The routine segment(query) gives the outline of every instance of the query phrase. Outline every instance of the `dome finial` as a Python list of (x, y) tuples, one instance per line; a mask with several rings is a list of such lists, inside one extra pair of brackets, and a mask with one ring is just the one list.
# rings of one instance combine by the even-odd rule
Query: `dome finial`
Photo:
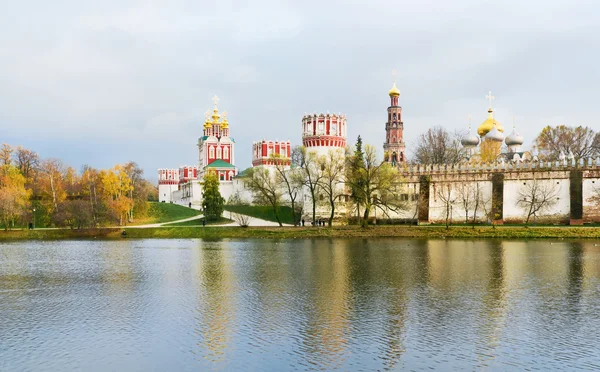
[(495, 96), (493, 96), (491, 90), (488, 93), (488, 95), (486, 95), (486, 99), (490, 100), (489, 101), (489, 110), (492, 110), (492, 100), (495, 99)]
[(396, 86), (396, 69), (392, 70), (393, 82), (393, 86), (388, 93), (390, 97), (396, 97), (400, 96), (400, 92), (398, 88)]

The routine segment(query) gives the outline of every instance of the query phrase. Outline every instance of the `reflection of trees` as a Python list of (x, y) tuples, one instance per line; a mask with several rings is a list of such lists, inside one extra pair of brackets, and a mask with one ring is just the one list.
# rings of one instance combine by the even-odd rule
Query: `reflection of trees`
[(235, 310), (236, 306), (234, 297), (237, 289), (232, 259), (230, 255), (231, 251), (224, 248), (231, 243), (223, 242), (204, 243), (205, 246), (198, 250), (200, 265), (198, 270), (199, 278), (199, 292), (198, 321), (199, 325), (196, 331), (201, 338), (203, 357), (212, 362), (223, 362), (227, 360), (226, 353), (232, 339), (233, 325), (235, 318)]
[(351, 305), (349, 301), (349, 269), (347, 241), (343, 240), (329, 241), (329, 245), (321, 240), (309, 240), (311, 255), (311, 263), (314, 267), (309, 278), (310, 283), (305, 283), (309, 291), (309, 302), (304, 310), (307, 314), (305, 336), (302, 347), (307, 354), (307, 361), (327, 369), (339, 368), (344, 361), (348, 340), (348, 333), (350, 329), (350, 317)]

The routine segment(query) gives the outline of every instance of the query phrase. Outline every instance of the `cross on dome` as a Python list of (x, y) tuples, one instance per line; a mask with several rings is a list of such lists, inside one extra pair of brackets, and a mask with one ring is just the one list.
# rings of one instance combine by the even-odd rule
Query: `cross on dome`
[(495, 96), (493, 96), (491, 90), (490, 90), (488, 94), (487, 96), (486, 94), (486, 99), (490, 100), (489, 101), (489, 107), (491, 110), (492, 106), (492, 100), (495, 99)]
[(213, 102), (215, 107), (217, 107), (218, 103), (220, 99), (219, 100), (218, 96), (215, 95), (212, 99)]

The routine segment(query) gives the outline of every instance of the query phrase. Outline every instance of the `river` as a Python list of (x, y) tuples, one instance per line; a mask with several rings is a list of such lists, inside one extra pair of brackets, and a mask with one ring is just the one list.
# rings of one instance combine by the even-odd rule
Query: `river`
[(198, 370), (271, 371), (298, 370), (457, 370), (537, 370), (600, 369), (600, 241), (484, 241), (385, 239), (311, 239), (303, 240), (256, 240), (232, 241), (169, 240), (73, 241), (0, 243), (0, 371), (34, 370), (39, 371), (73, 370), (96, 371)]

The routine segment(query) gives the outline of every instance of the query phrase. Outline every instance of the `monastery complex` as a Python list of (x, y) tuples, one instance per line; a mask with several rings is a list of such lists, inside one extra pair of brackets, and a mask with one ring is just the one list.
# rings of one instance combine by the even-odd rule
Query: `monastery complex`
[[(524, 139), (513, 129), (509, 136), (504, 135), (505, 129), (494, 117), (491, 91), (486, 97), (489, 101), (487, 117), (473, 134), (471, 129), (460, 139), (466, 155), (464, 161), (455, 165), (411, 165), (407, 160), (403, 131), (402, 108), (399, 104), (400, 92), (394, 83), (388, 94), (390, 98), (385, 125), (384, 160), (397, 167), (402, 175), (401, 200), (406, 201), (407, 208), (402, 212), (381, 211), (375, 212), (375, 218), (386, 219), (400, 223), (441, 223), (447, 220), (457, 223), (474, 220), (483, 223), (523, 223), (528, 217), (541, 223), (568, 224), (576, 225), (600, 220), (600, 207), (596, 201), (600, 192), (600, 159), (584, 159), (576, 162), (572, 155), (564, 155), (552, 162), (540, 162), (535, 155), (522, 149)], [(199, 156), (197, 165), (158, 170), (159, 201), (199, 207), (202, 202), (201, 182), (206, 171), (215, 171), (219, 177), (221, 194), (227, 202), (233, 198), (252, 204), (252, 194), (244, 187), (244, 177), (235, 166), (236, 148), (225, 112), (219, 113), (218, 98), (214, 96), (212, 113), (207, 112), (203, 127), (203, 132), (197, 143)], [(347, 146), (347, 117), (341, 114), (320, 113), (302, 116), (298, 126), (302, 131), (302, 146), (321, 157), (331, 151), (343, 151)], [(291, 166), (292, 144), (288, 141), (261, 140), (253, 143), (251, 149), (243, 150), (242, 155), (252, 152), (252, 167), (273, 167), (272, 154), (279, 154), (287, 166)], [(358, 212), (347, 196), (336, 207), (338, 222), (343, 223)], [(547, 207), (532, 214), (524, 206), (529, 198), (539, 198), (542, 194), (548, 199)], [(307, 191), (298, 199), (304, 202), (304, 218), (309, 219), (312, 202)], [(482, 163), (482, 154), (490, 148), (500, 153), (493, 162)], [(319, 202), (318, 214), (321, 219), (330, 215), (329, 205)], [(503, 141), (507, 150), (500, 152)]]

